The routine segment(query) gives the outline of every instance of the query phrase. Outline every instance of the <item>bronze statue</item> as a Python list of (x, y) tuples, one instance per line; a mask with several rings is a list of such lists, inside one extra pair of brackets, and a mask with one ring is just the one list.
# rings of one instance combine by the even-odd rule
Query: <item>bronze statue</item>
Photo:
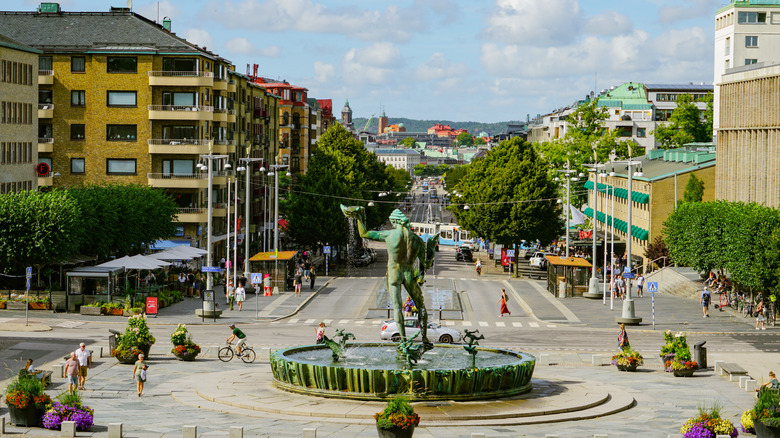
[[(427, 242), (412, 232), (409, 219), (398, 209), (394, 210), (389, 219), (395, 229), (378, 231), (367, 231), (362, 216), (364, 207), (347, 207), (342, 205), (341, 208), (346, 216), (357, 220), (359, 235), (363, 238), (387, 242), (388, 259), (387, 278), (388, 291), (393, 303), (395, 320), (402, 338), (406, 338), (404, 323), (403, 306), (401, 285), (412, 298), (418, 310), (418, 316), (423, 344), (426, 350), (432, 348), (432, 344), (427, 338), (428, 317), (420, 284), (424, 283), (424, 271), (432, 266), (435, 253), (435, 247), (438, 242), (439, 235), (430, 238)], [(414, 264), (416, 260), (420, 260), (420, 269), (414, 270)]]
[(479, 333), (479, 330), (470, 331), (464, 328), (464, 338), (468, 341), (468, 345), (462, 347), (472, 356), (472, 368), (476, 368), (475, 361), (476, 356), (478, 352), (477, 347), (479, 345), (478, 341), (484, 339), (484, 335), (480, 334), (479, 336), (476, 336), (475, 333)]
[(334, 337), (341, 337), (340, 341), (337, 342), (332, 340), (326, 336), (323, 336), (324, 342), (323, 342), (326, 346), (332, 350), (332, 357), (334, 361), (338, 361), (340, 357), (344, 356), (344, 349), (345, 351), (347, 341), (351, 339), (356, 339), (354, 334), (347, 332), (346, 334), (343, 329), (337, 329), (335, 333)]

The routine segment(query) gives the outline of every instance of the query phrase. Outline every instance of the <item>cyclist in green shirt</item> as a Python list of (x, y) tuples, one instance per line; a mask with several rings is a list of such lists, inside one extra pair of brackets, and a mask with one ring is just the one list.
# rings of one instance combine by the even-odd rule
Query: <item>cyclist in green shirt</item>
[(238, 338), (237, 349), (239, 358), (242, 356), (242, 348), (246, 341), (246, 336), (240, 329), (236, 328), (235, 324), (232, 324), (229, 326), (232, 331), (232, 335), (227, 339), (227, 343), (231, 343), (235, 338)]

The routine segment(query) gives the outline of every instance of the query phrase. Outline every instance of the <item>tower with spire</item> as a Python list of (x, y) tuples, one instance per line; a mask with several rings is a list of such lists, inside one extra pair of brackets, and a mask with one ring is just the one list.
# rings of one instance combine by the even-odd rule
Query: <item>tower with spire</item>
[(344, 128), (351, 132), (355, 131), (354, 124), (352, 118), (352, 111), (349, 105), (348, 99), (347, 99), (343, 108), (341, 112), (341, 123)]

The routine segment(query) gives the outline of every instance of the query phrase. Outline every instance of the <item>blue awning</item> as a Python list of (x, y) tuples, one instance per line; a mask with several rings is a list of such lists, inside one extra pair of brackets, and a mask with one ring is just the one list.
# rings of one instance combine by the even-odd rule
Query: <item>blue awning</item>
[(186, 240), (159, 240), (150, 245), (150, 250), (162, 250), (182, 245), (190, 246), (190, 241)]

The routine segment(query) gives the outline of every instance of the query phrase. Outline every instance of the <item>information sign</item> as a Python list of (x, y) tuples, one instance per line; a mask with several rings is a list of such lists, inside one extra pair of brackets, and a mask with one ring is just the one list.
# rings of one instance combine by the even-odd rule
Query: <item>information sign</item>
[(255, 284), (262, 284), (262, 273), (251, 273), (250, 278), (250, 283)]
[(156, 297), (147, 297), (146, 300), (146, 314), (149, 315), (157, 315), (158, 307), (158, 298)]
[(323, 249), (323, 254), (331, 254), (331, 247), (329, 246), (324, 246)]
[(658, 282), (648, 282), (648, 286), (647, 289), (649, 293), (654, 293), (658, 292)]
[(203, 266), (201, 270), (203, 271), (201, 272), (213, 272), (211, 273), (218, 272), (216, 273), (220, 272), (220, 268), (216, 266)]

